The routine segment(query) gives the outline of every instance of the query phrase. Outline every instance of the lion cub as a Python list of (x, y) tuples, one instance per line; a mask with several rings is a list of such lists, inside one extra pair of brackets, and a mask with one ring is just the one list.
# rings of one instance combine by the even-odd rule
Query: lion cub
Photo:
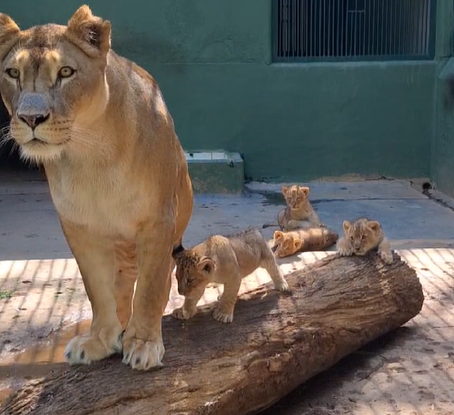
[(344, 236), (340, 238), (337, 244), (339, 255), (344, 256), (358, 255), (360, 256), (364, 255), (370, 251), (376, 249), (381, 258), (385, 263), (390, 264), (393, 262), (393, 255), (388, 240), (387, 240), (379, 222), (365, 218), (360, 218), (353, 222), (345, 221), (343, 223)]
[(186, 297), (182, 307), (174, 310), (173, 316), (179, 319), (190, 319), (196, 312), (196, 304), (202, 296), (206, 287), (210, 283), (219, 283), (224, 284), (224, 290), (218, 305), (213, 314), (213, 318), (224, 323), (232, 323), (234, 308), (242, 279), (260, 267), (265, 268), (274, 282), (275, 288), (281, 291), (290, 291), (288, 284), (284, 278), (266, 241), (258, 229), (249, 229), (229, 236), (213, 235), (203, 242), (189, 249), (185, 249), (181, 246), (173, 250), (173, 254), (176, 264), (176, 274), (179, 294)]
[(287, 232), (275, 231), (273, 237), (273, 245), (272, 250), (276, 257), (283, 258), (299, 252), (314, 251), (319, 251), (324, 250), (334, 244), (338, 239), (338, 234), (333, 230), (327, 228), (313, 227), (303, 229), (299, 229)]
[(278, 224), (282, 230), (287, 231), (294, 230), (305, 226), (309, 223), (318, 226), (324, 227), (309, 200), (309, 195), (310, 191), (309, 187), (306, 187), (295, 185), (288, 187), (283, 185), (281, 189), (287, 205), (285, 209), (281, 210), (278, 215)]

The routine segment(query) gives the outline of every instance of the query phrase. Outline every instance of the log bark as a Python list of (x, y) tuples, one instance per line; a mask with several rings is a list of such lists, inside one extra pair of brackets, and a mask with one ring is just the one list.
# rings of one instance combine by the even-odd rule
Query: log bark
[(163, 330), (166, 352), (163, 368), (150, 372), (136, 372), (121, 363), (119, 356), (85, 367), (65, 367), (55, 370), (41, 380), (32, 382), (15, 393), (2, 409), (1, 414), (19, 414), (112, 415), (232, 415), (255, 414), (268, 407), (310, 378), (333, 365), (342, 358), (380, 336), (401, 326), (420, 312), (424, 299), (421, 285), (414, 271), (394, 253), (395, 262), (389, 266), (384, 266), (377, 256), (341, 258), (334, 254), (307, 267), (290, 274), (286, 277), (294, 293), (289, 297), (270, 290), (270, 284), (241, 296), (236, 306), (234, 321), (230, 326), (214, 321), (210, 316), (212, 305), (205, 306), (192, 320), (183, 323), (167, 315), (163, 320)]

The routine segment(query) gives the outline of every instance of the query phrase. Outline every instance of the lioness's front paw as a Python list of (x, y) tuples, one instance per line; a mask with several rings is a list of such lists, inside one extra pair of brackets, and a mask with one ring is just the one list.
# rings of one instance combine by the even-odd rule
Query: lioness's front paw
[(163, 366), (162, 361), (165, 351), (165, 349), (161, 338), (155, 341), (144, 341), (134, 337), (128, 339), (123, 342), (123, 358), (122, 362), (129, 365), (134, 369), (141, 370), (148, 370), (154, 367), (158, 367)]
[(286, 280), (283, 279), (282, 282), (279, 283), (275, 285), (275, 288), (280, 291), (283, 292), (291, 292), (291, 290)]
[(231, 323), (233, 320), (233, 313), (227, 314), (223, 313), (218, 309), (220, 308), (216, 308), (213, 312), (212, 316), (214, 319), (223, 323)]
[(120, 326), (117, 330), (111, 330), (112, 334), (111, 336), (103, 336), (102, 334), (98, 337), (84, 335), (86, 336), (76, 336), (69, 342), (65, 350), (65, 355), (67, 362), (71, 365), (86, 365), (107, 357), (115, 353), (120, 353), (122, 349), (122, 331)]
[(172, 316), (175, 318), (185, 320), (190, 319), (195, 313), (196, 312), (192, 313), (190, 312), (183, 307), (179, 307), (181, 308), (174, 309), (172, 313)]
[(388, 264), (392, 264), (393, 262), (393, 256), (392, 252), (381, 251), (379, 254), (384, 263)]

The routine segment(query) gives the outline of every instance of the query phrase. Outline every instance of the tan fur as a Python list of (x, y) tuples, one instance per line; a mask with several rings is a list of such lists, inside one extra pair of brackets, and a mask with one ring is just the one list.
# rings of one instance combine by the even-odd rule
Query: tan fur
[(292, 231), (285, 232), (281, 231), (275, 231), (273, 237), (272, 248), (275, 256), (281, 258), (293, 255), (298, 252), (317, 251), (322, 251), (334, 244), (338, 238), (338, 233), (328, 228), (312, 227), (313, 228), (299, 229)]
[(224, 290), (218, 305), (213, 314), (213, 318), (224, 323), (230, 323), (233, 319), (234, 308), (242, 279), (260, 267), (266, 268), (276, 288), (281, 291), (289, 291), (289, 287), (276, 263), (272, 253), (260, 231), (256, 229), (250, 229), (234, 235), (228, 236), (214, 235), (198, 245), (174, 255), (176, 266), (176, 274), (179, 294), (185, 296), (185, 301), (182, 307), (174, 310), (173, 316), (180, 319), (190, 319), (196, 312), (196, 304), (202, 296), (206, 287), (210, 283), (217, 283), (224, 284)]
[(339, 240), (337, 244), (339, 255), (344, 256), (358, 255), (360, 256), (365, 255), (372, 250), (377, 250), (381, 258), (385, 263), (390, 264), (393, 262), (393, 255), (388, 240), (387, 240), (379, 222), (365, 218), (361, 218), (353, 222), (345, 221), (343, 223), (344, 234)]
[(309, 200), (310, 188), (302, 186), (293, 185), (289, 187), (283, 185), (281, 189), (287, 205), (286, 208), (279, 212), (278, 217), (278, 224), (282, 230), (289, 231), (314, 225), (324, 227), (325, 225), (321, 223), (319, 218), (312, 206)]
[(164, 352), (161, 330), (162, 312), (168, 300), (172, 264), (172, 247), (179, 244), (192, 213), (193, 195), (185, 157), (175, 132), (174, 125), (157, 84), (145, 70), (114, 53), (110, 48), (110, 23), (93, 15), (87, 6), (81, 6), (65, 26), (51, 25), (37, 26), (22, 32), (7, 15), (0, 14), (0, 88), (3, 99), (11, 116), (10, 136), (18, 143), (23, 158), (39, 162), (44, 166), (52, 198), (60, 219), (63, 231), (80, 269), (93, 312), (91, 333), (73, 338), (66, 348), (66, 356), (70, 364), (87, 364), (123, 349), (123, 361), (136, 369), (146, 369), (160, 365)]

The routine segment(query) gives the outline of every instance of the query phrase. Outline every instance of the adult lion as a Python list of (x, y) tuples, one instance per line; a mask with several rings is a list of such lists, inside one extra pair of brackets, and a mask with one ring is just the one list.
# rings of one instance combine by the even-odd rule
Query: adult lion
[[(81, 6), (65, 26), (49, 24), (22, 31), (9, 16), (0, 13), (0, 90), (5, 104), (11, 116), (10, 135), (19, 145), (22, 157), (42, 163), (48, 180), (52, 199), (59, 216), (64, 234), (78, 264), (92, 308), (93, 316), (90, 333), (72, 339), (65, 350), (69, 364), (87, 364), (123, 350), (123, 362), (135, 369), (145, 370), (160, 365), (164, 352), (161, 329), (162, 312), (169, 298), (172, 248), (180, 242), (192, 214), (193, 194), (184, 153), (176, 135), (173, 122), (156, 82), (145, 70), (114, 53), (110, 48), (111, 23), (93, 15), (88, 6)], [(136, 274), (132, 279), (129, 270), (138, 270), (135, 293), (133, 291)], [(129, 258), (129, 269), (117, 262)]]

